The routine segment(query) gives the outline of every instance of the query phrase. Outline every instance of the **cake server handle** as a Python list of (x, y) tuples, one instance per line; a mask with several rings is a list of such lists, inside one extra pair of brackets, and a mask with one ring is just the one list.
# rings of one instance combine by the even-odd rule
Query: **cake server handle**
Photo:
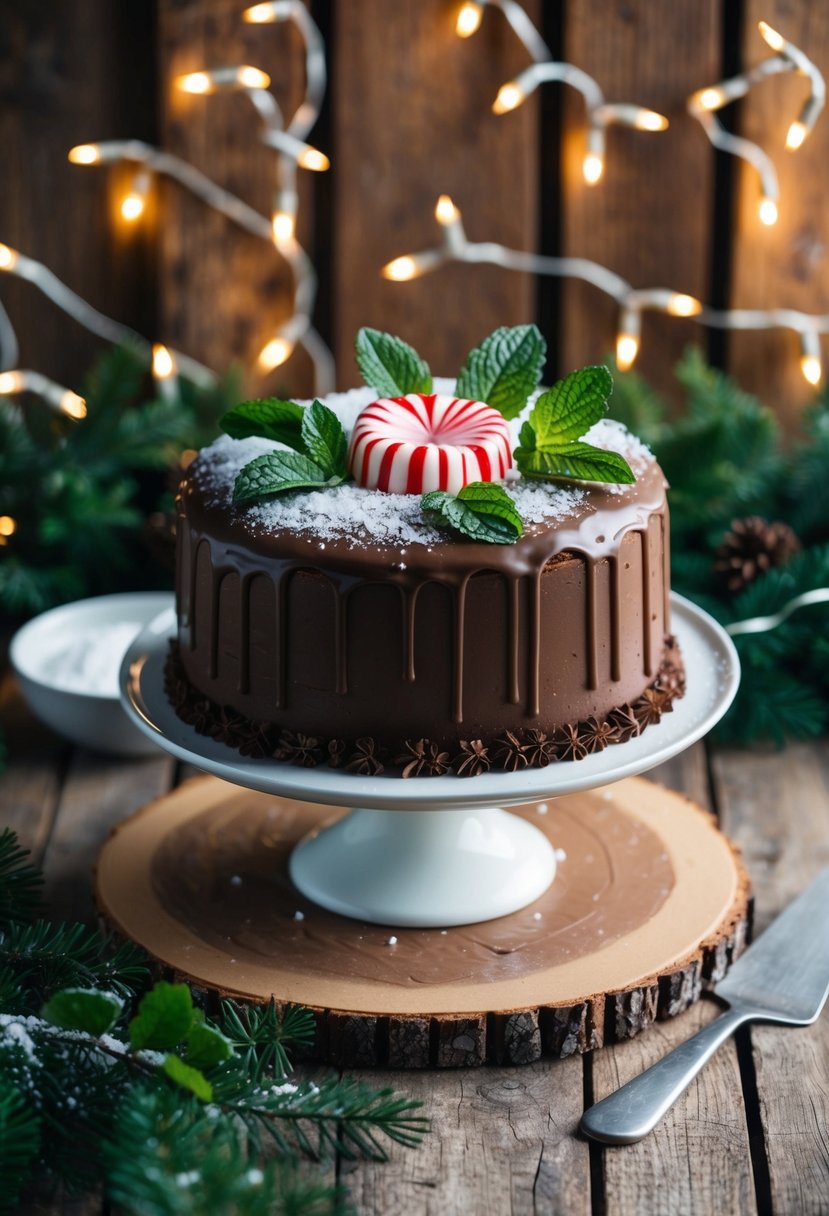
[(757, 1017), (757, 1010), (731, 1007), (651, 1067), (587, 1110), (581, 1119), (581, 1128), (588, 1136), (608, 1144), (628, 1144), (637, 1142), (652, 1130), (720, 1046), (729, 1038), (740, 1025)]

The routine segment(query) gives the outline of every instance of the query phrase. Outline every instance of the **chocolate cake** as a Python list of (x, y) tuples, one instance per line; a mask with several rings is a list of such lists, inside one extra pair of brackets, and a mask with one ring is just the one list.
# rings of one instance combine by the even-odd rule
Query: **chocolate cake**
[[(637, 734), (667, 711), (683, 686), (682, 662), (670, 633), (667, 510), (665, 477), (648, 450), (619, 424), (602, 419), (584, 436), (597, 448), (622, 453), (636, 477), (632, 484), (542, 483), (509, 470), (502, 480), (524, 522), (515, 543), (485, 543), (448, 532), (422, 511), (418, 494), (385, 492), (349, 482), (277, 495), (252, 504), (233, 501), (233, 486), (242, 467), (275, 447), (271, 439), (221, 437), (189, 466), (178, 497), (177, 542), (178, 643), (168, 666), (168, 692), (184, 720), (243, 752), (305, 765), (330, 764), (368, 776), (383, 771), (422, 777), (453, 771), (462, 776), (573, 760)], [(378, 393), (367, 387), (326, 399), (347, 434)], [(451, 394), (455, 383), (442, 381), (434, 391)], [(508, 424), (517, 440), (520, 419)]]

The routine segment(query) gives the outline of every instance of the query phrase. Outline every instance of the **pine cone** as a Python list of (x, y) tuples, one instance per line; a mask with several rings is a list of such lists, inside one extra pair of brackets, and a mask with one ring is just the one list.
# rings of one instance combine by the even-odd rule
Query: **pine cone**
[(780, 522), (770, 522), (757, 516), (732, 521), (731, 527), (716, 550), (714, 568), (716, 573), (729, 592), (735, 593), (740, 591), (769, 569), (785, 565), (801, 547), (798, 537), (787, 524)]

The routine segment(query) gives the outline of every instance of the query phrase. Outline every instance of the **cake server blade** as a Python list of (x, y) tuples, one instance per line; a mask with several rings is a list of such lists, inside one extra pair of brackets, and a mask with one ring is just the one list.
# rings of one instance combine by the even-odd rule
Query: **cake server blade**
[(825, 868), (815, 881), (784, 911), (731, 968), (726, 977), (713, 990), (731, 1007), (653, 1066), (586, 1111), (581, 1122), (582, 1130), (592, 1137), (609, 1144), (633, 1143), (641, 1139), (655, 1126), (721, 1044), (743, 1023), (757, 1020), (804, 1026), (816, 1021), (829, 994), (829, 868)]

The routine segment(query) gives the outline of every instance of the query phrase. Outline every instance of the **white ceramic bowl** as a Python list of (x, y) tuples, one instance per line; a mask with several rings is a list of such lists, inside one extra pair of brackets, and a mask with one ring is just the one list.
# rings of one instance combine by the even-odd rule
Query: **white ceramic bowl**
[(49, 669), (56, 656), (75, 639), (95, 629), (127, 622), (135, 623), (137, 633), (170, 604), (170, 593), (138, 592), (102, 596), (70, 603), (44, 613), (24, 625), (12, 638), (9, 657), (23, 697), (34, 714), (53, 730), (74, 742), (96, 751), (124, 755), (139, 756), (159, 754), (157, 745), (134, 725), (121, 707), (117, 678), (122, 655), (114, 655), (113, 691), (102, 694), (58, 684)]

